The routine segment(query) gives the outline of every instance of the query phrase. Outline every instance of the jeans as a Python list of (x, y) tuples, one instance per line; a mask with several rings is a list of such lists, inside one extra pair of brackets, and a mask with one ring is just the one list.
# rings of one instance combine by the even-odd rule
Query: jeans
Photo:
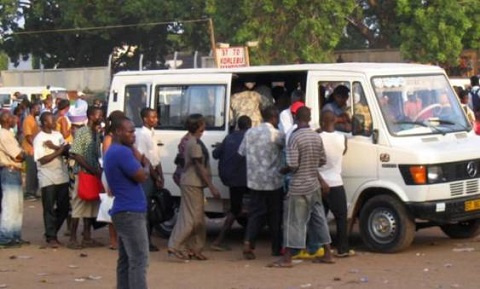
[(325, 207), (325, 212), (327, 216), (329, 210), (331, 210), (334, 216), (337, 230), (336, 235), (335, 245), (337, 248), (338, 253), (348, 253), (349, 249), (347, 222), (347, 207), (346, 194), (343, 186), (339, 186), (335, 187), (331, 187), (329, 193), (324, 201)]
[(34, 160), (33, 156), (28, 155), (27, 154), (25, 158), (26, 164), (26, 175), (25, 192), (25, 196), (35, 196), (37, 192), (38, 188), (38, 184), (37, 167), (36, 163)]
[(256, 237), (263, 227), (265, 215), (268, 217), (268, 224), (270, 229), (272, 241), (271, 249), (273, 255), (278, 255), (281, 253), (282, 243), (282, 229), (281, 231), (282, 218), (283, 192), (281, 188), (273, 191), (262, 191), (250, 190), (250, 200), (248, 209), (249, 215), (248, 222), (245, 234), (245, 241), (251, 243), (249, 244), (254, 245)]
[[(146, 181), (141, 184), (146, 197), (146, 198), (148, 209), (150, 209), (151, 203), (151, 199), (153, 194), (156, 189), (155, 184), (150, 176), (149, 176)], [(146, 223), (149, 240), (149, 245), (151, 242), (150, 238), (153, 230), (153, 223), (152, 225), (150, 221), (149, 223), (148, 214), (146, 218)]]
[(290, 195), (286, 202), (284, 221), (284, 237), (285, 247), (291, 248), (302, 249), (306, 247), (307, 233), (309, 240), (308, 244), (320, 247), (331, 242), (328, 225), (322, 202), (320, 188), (308, 195)]
[(118, 235), (118, 252), (119, 254), (117, 262), (117, 289), (147, 289), (146, 272), (148, 265), (149, 250), (148, 237), (146, 226), (146, 214), (134, 212), (121, 212), (113, 215), (112, 220)]
[(63, 183), (65, 184), (52, 185), (41, 188), (42, 200), (43, 211), (43, 215), (45, 230), (45, 235), (47, 242), (51, 240), (56, 240), (58, 231), (67, 217), (69, 212), (69, 192), (68, 183)]
[(23, 198), (21, 178), (21, 171), (13, 170), (6, 168), (2, 168), (0, 174), (1, 184), (3, 195), (1, 204), (2, 208), (2, 212), (0, 220), (0, 244), (5, 244), (12, 242), (19, 241), (21, 238), (21, 231), (23, 220)]

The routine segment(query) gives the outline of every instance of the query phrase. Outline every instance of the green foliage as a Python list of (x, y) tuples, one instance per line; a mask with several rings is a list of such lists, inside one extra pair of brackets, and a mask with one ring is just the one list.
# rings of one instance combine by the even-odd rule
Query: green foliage
[(7, 70), (8, 68), (8, 55), (6, 53), (0, 52), (0, 70)]
[(319, 62), (332, 61), (331, 53), (338, 43), (346, 22), (346, 16), (353, 11), (354, 0), (334, 1), (310, 0), (274, 0), (252, 1), (245, 0), (241, 1), (209, 0), (208, 10), (214, 17), (216, 25), (234, 24), (218, 29), (220, 39), (233, 45), (242, 45), (247, 41), (259, 41), (259, 47), (250, 50), (251, 62), (255, 64), (272, 64), (302, 62)]
[[(45, 68), (60, 67), (105, 66), (111, 52), (115, 55), (113, 66), (114, 71), (122, 69), (137, 69), (140, 54), (144, 55), (144, 65), (146, 69), (164, 68), (164, 57), (176, 51), (195, 51), (208, 52), (211, 45), (207, 18), (212, 17), (215, 27), (215, 40), (233, 45), (244, 45), (246, 41), (258, 41), (260, 46), (250, 49), (251, 64), (270, 64), (333, 61), (332, 49), (379, 48), (400, 48), (405, 57), (414, 61), (444, 64), (454, 64), (463, 48), (480, 48), (480, 7), (477, 0), (454, 1), (450, 0), (273, 0), (112, 0), (52, 0), (20, 1), (0, 0), (0, 30), (3, 40), (0, 47), (14, 61), (33, 55)], [(169, 24), (126, 27), (116, 29), (82, 30), (41, 34), (11, 34), (15, 32), (126, 25), (164, 21)], [(198, 22), (180, 21), (190, 19), (202, 19)]]
[(427, 1), (405, 0), (397, 0), (397, 13), (402, 19), (400, 26), (400, 34), (402, 38), (402, 42), (400, 46), (400, 50), (405, 57), (414, 61), (435, 63), (436, 64), (456, 64), (459, 56), (463, 49), (462, 41), (466, 32), (472, 25), (471, 21), (464, 16), (466, 8), (461, 5), (458, 1), (444, 0)]
[[(2, 47), (14, 61), (29, 54), (40, 59), (46, 68), (59, 67), (99, 66), (106, 65), (110, 54), (115, 51), (114, 69), (138, 69), (139, 54), (144, 54), (144, 65), (148, 68), (163, 68), (164, 56), (178, 49), (209, 51), (209, 41), (206, 22), (201, 23), (189, 23), (173, 22), (163, 25), (149, 25), (103, 30), (75, 31), (39, 34), (10, 35), (10, 31), (16, 32), (111, 26), (156, 22), (166, 22), (178, 19), (198, 19), (204, 15), (204, 1), (198, 0), (179, 1), (170, 0), (44, 0), (21, 2), (16, 6), (5, 0), (0, 0), (0, 20), (6, 33)], [(23, 28), (19, 27), (13, 15), (22, 15), (25, 23)]]

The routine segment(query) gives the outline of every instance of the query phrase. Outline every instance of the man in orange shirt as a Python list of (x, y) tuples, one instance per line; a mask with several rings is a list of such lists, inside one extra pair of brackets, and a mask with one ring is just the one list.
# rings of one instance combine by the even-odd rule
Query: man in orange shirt
[(25, 198), (32, 199), (37, 199), (36, 195), (38, 188), (37, 169), (35, 161), (34, 162), (33, 140), (40, 130), (36, 120), (36, 117), (40, 114), (41, 106), (39, 103), (32, 103), (30, 106), (30, 110), (29, 114), (25, 119), (22, 126), (23, 130), (24, 138), (22, 142), (22, 147), (26, 155), (25, 159), (26, 163), (26, 175), (25, 194)]

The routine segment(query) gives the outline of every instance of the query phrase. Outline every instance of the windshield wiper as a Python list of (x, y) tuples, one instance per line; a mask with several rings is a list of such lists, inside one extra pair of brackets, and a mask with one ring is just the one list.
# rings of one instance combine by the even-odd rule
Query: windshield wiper
[(440, 124), (441, 125), (457, 125), (459, 126), (466, 131), (468, 132), (472, 129), (471, 125), (470, 127), (462, 125), (462, 124), (450, 121), (451, 120), (447, 120), (436, 118), (431, 118), (427, 120), (430, 122), (436, 122)]

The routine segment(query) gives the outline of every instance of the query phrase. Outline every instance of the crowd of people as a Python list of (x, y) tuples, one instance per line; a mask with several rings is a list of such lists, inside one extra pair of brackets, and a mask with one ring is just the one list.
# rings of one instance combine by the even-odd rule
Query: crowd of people
[[(208, 189), (214, 198), (221, 198), (220, 192), (213, 182), (210, 167), (211, 156), (218, 161), (220, 177), (224, 185), (229, 188), (231, 206), (220, 233), (210, 245), (211, 250), (223, 251), (230, 250), (224, 239), (233, 222), (248, 213), (242, 252), (245, 260), (255, 259), (256, 240), (266, 221), (270, 232), (272, 256), (279, 256), (279, 260), (269, 263), (267, 267), (292, 267), (294, 258), (311, 258), (316, 263), (335, 264), (335, 257), (348, 257), (355, 254), (348, 244), (347, 203), (341, 173), (342, 159), (348, 148), (346, 136), (336, 131), (352, 131), (352, 121), (345, 108), (350, 95), (350, 88), (340, 84), (332, 90), (329, 101), (322, 106), (321, 131), (310, 128), (311, 111), (305, 104), (305, 93), (299, 88), (292, 89), (290, 100), (285, 102), (286, 90), (281, 91), (281, 102), (273, 94), (278, 94), (274, 89), (269, 93), (248, 84), (231, 97), (232, 132), (210, 153), (201, 139), (209, 121), (200, 114), (191, 114), (185, 119), (186, 135), (179, 141), (174, 182), (181, 188), (181, 200), (176, 223), (168, 242), (167, 252), (169, 257), (181, 260), (208, 260), (203, 252), (206, 246), (206, 227), (204, 213), (204, 190)], [(109, 249), (118, 250), (117, 282), (127, 288), (146, 288), (146, 271), (149, 253), (160, 250), (151, 241), (153, 225), (147, 215), (153, 193), (163, 189), (165, 183), (159, 150), (154, 137), (154, 128), (159, 125), (157, 111), (147, 107), (139, 111), (143, 126), (136, 133), (134, 123), (119, 110), (105, 117), (105, 107), (97, 102), (90, 106), (80, 95), (75, 101), (60, 98), (54, 99), (47, 93), (38, 101), (30, 101), (19, 93), (15, 105), (0, 113), (0, 176), (1, 186), (0, 248), (18, 247), (30, 243), (23, 239), (21, 233), (24, 199), (42, 199), (45, 245), (51, 248), (62, 246), (72, 249), (104, 246), (92, 237), (92, 229), (99, 224), (101, 207), (105, 204), (107, 213), (100, 219), (109, 225)], [(480, 110), (480, 92), (478, 77), (472, 77), (472, 92), (456, 89), (469, 119), (474, 125)], [(336, 221), (336, 236), (333, 247), (326, 216), (330, 210)], [(415, 115), (419, 107), (413, 96), (405, 103), (404, 113)], [(69, 241), (65, 244), (59, 241), (58, 234), (65, 222)], [(83, 225), (81, 240), (77, 238), (80, 220)], [(86, 195), (93, 191), (105, 194), (91, 198)], [(249, 195), (249, 204), (245, 207), (243, 202), (245, 195)], [(22, 185), (22, 173), (26, 175)]]

